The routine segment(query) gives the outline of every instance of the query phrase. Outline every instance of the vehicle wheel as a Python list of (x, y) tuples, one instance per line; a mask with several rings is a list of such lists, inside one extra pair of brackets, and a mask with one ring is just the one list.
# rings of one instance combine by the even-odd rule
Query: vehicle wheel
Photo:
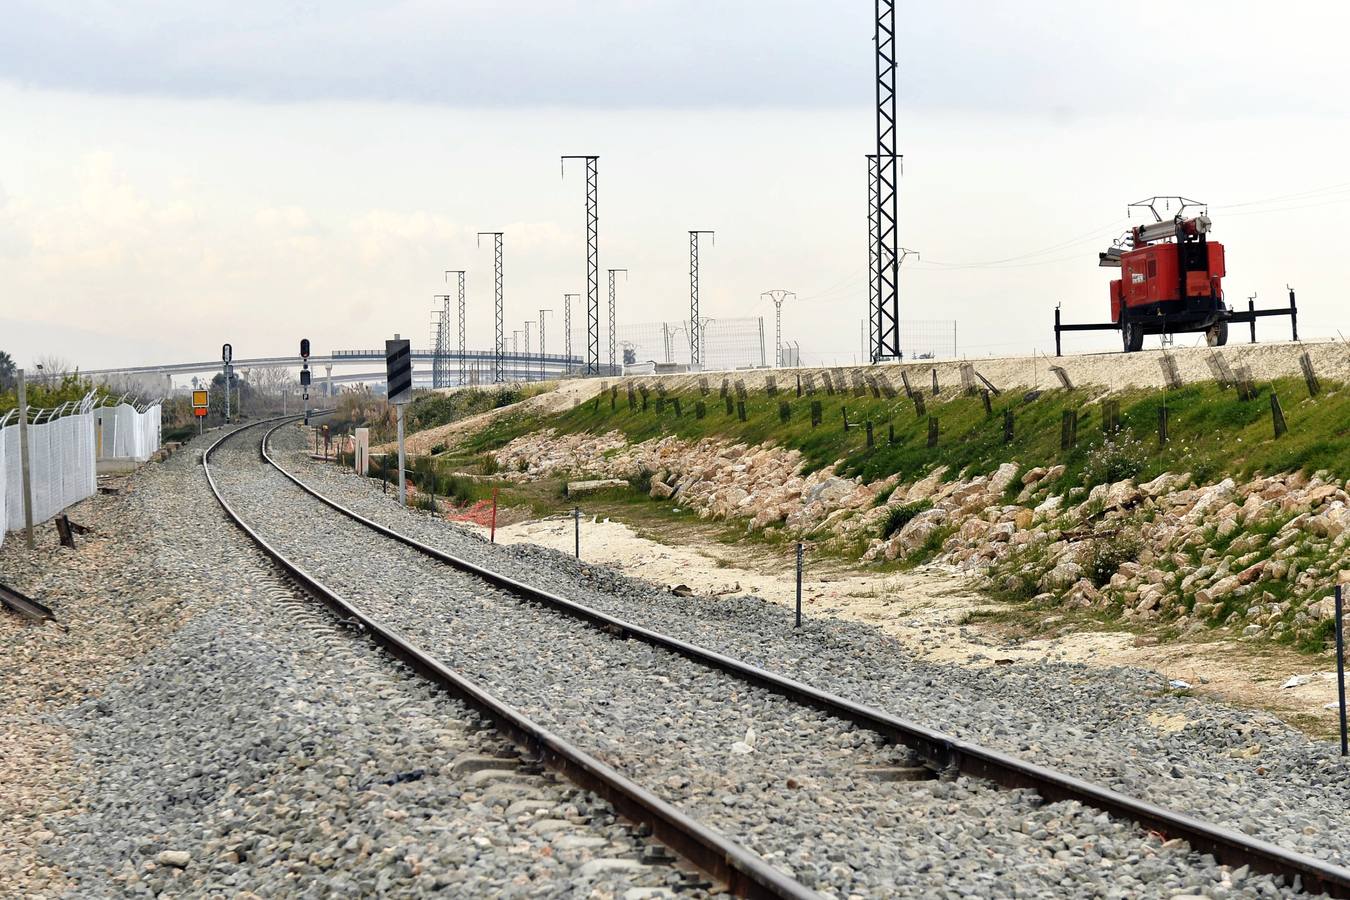
[(1225, 345), (1228, 337), (1228, 323), (1225, 321), (1221, 321), (1210, 327), (1206, 332), (1206, 344), (1211, 347)]
[(1126, 320), (1122, 324), (1122, 339), (1125, 353), (1136, 352), (1142, 349), (1144, 337), (1143, 326), (1139, 323)]

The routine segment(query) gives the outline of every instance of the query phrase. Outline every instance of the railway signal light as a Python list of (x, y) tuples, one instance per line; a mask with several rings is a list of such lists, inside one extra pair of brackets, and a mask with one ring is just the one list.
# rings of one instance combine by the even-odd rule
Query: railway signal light
[(307, 339), (301, 339), (300, 346), (300, 356), (304, 359), (308, 359), (310, 355), (310, 341)]

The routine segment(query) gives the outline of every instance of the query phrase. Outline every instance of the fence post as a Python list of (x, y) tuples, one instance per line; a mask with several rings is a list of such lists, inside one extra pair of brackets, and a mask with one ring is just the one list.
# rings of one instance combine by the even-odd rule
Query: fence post
[(1077, 410), (1064, 410), (1062, 414), (1061, 441), (1061, 450), (1071, 450), (1076, 445), (1077, 420)]
[[(803, 546), (802, 542), (797, 542), (796, 549), (796, 612), (795, 627), (800, 629), (802, 622), (802, 587), (803, 565)], [(1342, 701), (1342, 709), (1345, 705)]]
[(580, 514), (579, 507), (574, 507), (573, 511), (575, 538), (575, 545), (574, 556), (579, 561), (579, 534)]
[(1010, 408), (1004, 409), (1004, 444), (1011, 444), (1014, 439), (1014, 411)]
[(29, 550), (35, 550), (33, 523), (33, 514), (27, 403), (25, 373), (23, 369), (17, 369), (17, 396), (19, 408), (19, 428), (22, 500), (24, 513), (26, 545)]
[(928, 421), (928, 426), (927, 447), (934, 448), (938, 445), (939, 431), (939, 422), (937, 417), (930, 417)]
[(1287, 432), (1287, 425), (1277, 396), (1273, 390), (1271, 396), (1271, 407), (1274, 435), (1277, 438), (1281, 436)]
[(1161, 406), (1158, 411), (1158, 439), (1160, 447), (1166, 444), (1169, 439), (1169, 416), (1167, 406)]
[(868, 420), (865, 422), (866, 434), (866, 447), (870, 449), (874, 446), (874, 432), (872, 420)]
[(498, 500), (498, 494), (499, 488), (494, 487), (493, 491), (490, 533), (490, 543), (495, 544), (495, 533), (497, 516)]
[(1344, 667), (1343, 612), (1343, 605), (1342, 586), (1338, 584), (1335, 589), (1335, 621), (1338, 688), (1341, 746), (1341, 755), (1346, 756), (1350, 750), (1347, 734), (1347, 720)]

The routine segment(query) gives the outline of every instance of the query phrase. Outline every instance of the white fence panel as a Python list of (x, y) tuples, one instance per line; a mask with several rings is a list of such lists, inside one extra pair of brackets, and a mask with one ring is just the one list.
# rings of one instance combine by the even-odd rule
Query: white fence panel
[[(94, 418), (91, 412), (29, 426), (30, 474), (34, 523), (43, 522), (75, 503), (94, 494), (96, 490), (96, 465), (94, 449)], [(3, 484), (0, 488), (0, 517), (8, 530), (16, 530), (25, 526), (22, 496), (22, 464), (18, 425), (12, 424), (0, 431), (0, 468), (3, 472)]]
[(4, 437), (4, 430), (0, 428), (0, 546), (3, 545), (7, 528), (6, 499), (8, 492), (8, 483), (6, 461), (6, 441)]
[(161, 446), (161, 408), (157, 403), (139, 414), (131, 405), (122, 404), (115, 407), (103, 407), (95, 411), (101, 436), (100, 459), (127, 459), (144, 462)]

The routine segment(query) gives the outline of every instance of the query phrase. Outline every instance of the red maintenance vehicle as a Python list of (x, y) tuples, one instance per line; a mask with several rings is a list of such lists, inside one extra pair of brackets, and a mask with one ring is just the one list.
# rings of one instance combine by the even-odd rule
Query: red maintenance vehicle
[[(1235, 311), (1225, 302), (1222, 281), (1226, 273), (1224, 245), (1208, 238), (1213, 224), (1207, 213), (1187, 217), (1187, 209), (1199, 209), (1205, 205), (1182, 197), (1155, 197), (1129, 205), (1131, 209), (1142, 208), (1151, 212), (1153, 222), (1132, 228), (1108, 250), (1099, 254), (1099, 266), (1120, 268), (1122, 276), (1110, 283), (1111, 323), (1061, 324), (1058, 306), (1055, 312), (1056, 356), (1061, 355), (1061, 331), (1119, 330), (1125, 353), (1142, 349), (1145, 335), (1163, 335), (1165, 344), (1177, 333), (1204, 333), (1208, 346), (1222, 346), (1227, 342), (1230, 323), (1250, 323), (1251, 341), (1255, 343), (1255, 322), (1258, 317), (1288, 315), (1297, 341), (1297, 313), (1294, 292), (1289, 288), (1289, 308), (1256, 311), (1253, 297), (1245, 311)], [(1161, 203), (1169, 213), (1174, 203), (1178, 208), (1174, 216), (1166, 220), (1157, 208)]]

